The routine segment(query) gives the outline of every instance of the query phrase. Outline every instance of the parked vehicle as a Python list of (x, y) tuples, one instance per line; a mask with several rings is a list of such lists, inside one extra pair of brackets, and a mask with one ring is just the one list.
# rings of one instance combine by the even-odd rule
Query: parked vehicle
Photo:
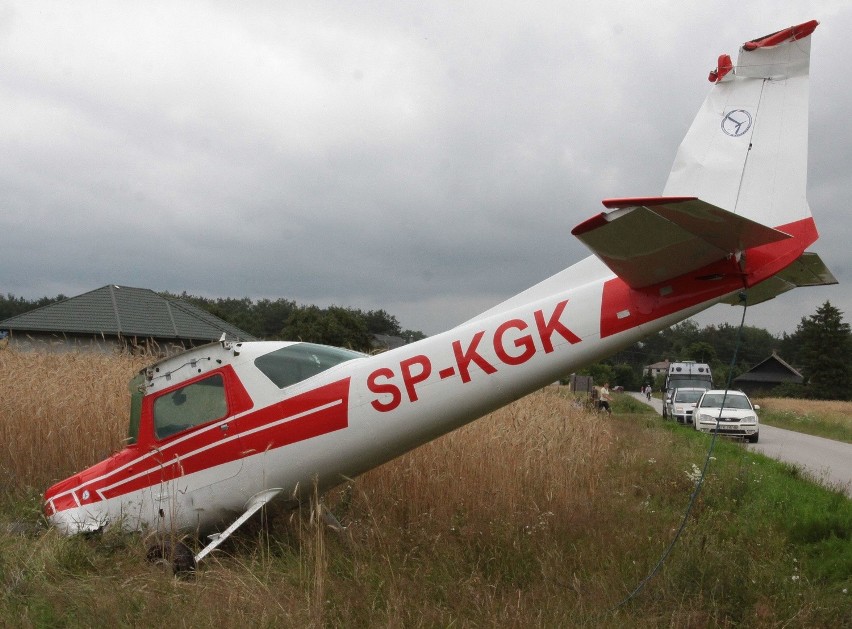
[(666, 402), (668, 406), (667, 412), (669, 417), (674, 418), (678, 423), (685, 424), (693, 424), (693, 410), (701, 396), (705, 393), (706, 389), (702, 388), (675, 388), (671, 396)]
[(693, 413), (695, 429), (704, 432), (711, 432), (718, 429), (719, 434), (745, 437), (750, 443), (757, 443), (759, 438), (759, 422), (757, 414), (760, 406), (754, 406), (746, 394), (739, 391), (727, 390), (709, 390), (704, 393), (697, 403)]
[(666, 375), (663, 399), (663, 418), (667, 419), (670, 399), (674, 390), (678, 388), (697, 388), (708, 390), (713, 388), (711, 369), (708, 364), (691, 361), (670, 362)]

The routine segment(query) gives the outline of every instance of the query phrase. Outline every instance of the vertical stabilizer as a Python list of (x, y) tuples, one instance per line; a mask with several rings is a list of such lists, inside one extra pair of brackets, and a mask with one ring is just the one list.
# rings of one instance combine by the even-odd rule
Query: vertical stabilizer
[(784, 225), (810, 216), (806, 195), (808, 124), (808, 80), (811, 34), (818, 24), (815, 20), (748, 42), (741, 47), (736, 65), (725, 55), (720, 57), (717, 69), (709, 76), (715, 84), (680, 146), (663, 196), (695, 196), (709, 203), (766, 225), (775, 226)]

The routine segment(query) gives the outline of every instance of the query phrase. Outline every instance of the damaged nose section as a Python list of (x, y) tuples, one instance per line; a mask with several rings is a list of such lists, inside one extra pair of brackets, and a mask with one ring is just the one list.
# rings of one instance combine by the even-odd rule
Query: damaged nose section
[(43, 499), (43, 512), (50, 525), (65, 535), (94, 532), (104, 528), (108, 524), (108, 519), (100, 501), (88, 488), (82, 488), (85, 482), (84, 473), (80, 473), (57, 483), (46, 490)]
[(107, 518), (102, 514), (91, 513), (81, 508), (75, 509), (67, 509), (50, 513), (50, 507), (46, 506), (45, 513), (49, 524), (60, 532), (65, 535), (73, 535), (81, 533), (93, 533), (104, 529), (109, 523)]

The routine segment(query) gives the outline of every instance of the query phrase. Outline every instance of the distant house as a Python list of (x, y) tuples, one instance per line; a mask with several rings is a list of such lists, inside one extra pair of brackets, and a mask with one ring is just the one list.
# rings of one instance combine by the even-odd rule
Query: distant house
[(733, 379), (734, 386), (751, 396), (759, 396), (768, 394), (774, 387), (786, 383), (801, 384), (804, 379), (801, 373), (780, 358), (777, 354), (773, 354), (749, 370)]
[(386, 351), (400, 347), (406, 344), (407, 342), (404, 338), (397, 336), (381, 334), (372, 334), (373, 346), (373, 351)]
[(229, 340), (257, 340), (246, 332), (191, 304), (176, 298), (166, 297), (151, 290), (114, 285), (108, 285), (87, 293), (0, 321), (0, 331), (8, 333), (9, 346), (23, 350), (64, 351), (71, 349), (89, 349), (97, 351), (111, 351), (116, 348), (127, 349), (146, 348), (158, 353), (165, 353), (218, 340), (224, 333)]
[(650, 374), (652, 378), (656, 378), (659, 374), (665, 374), (668, 370), (670, 363), (669, 359), (659, 362), (644, 366), (643, 374), (646, 375)]

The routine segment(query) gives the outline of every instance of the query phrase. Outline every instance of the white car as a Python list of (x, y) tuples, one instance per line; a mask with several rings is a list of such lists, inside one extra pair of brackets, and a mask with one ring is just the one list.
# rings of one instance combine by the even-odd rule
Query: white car
[(693, 423), (693, 410), (701, 396), (707, 390), (703, 388), (696, 388), (688, 387), (686, 388), (678, 388), (674, 390), (670, 398), (667, 399), (668, 411), (668, 415), (683, 424), (689, 424)]
[(712, 432), (717, 429), (720, 434), (743, 437), (752, 443), (758, 442), (759, 434), (759, 423), (757, 413), (759, 406), (753, 406), (747, 395), (739, 391), (727, 390), (709, 390), (704, 393), (697, 403), (693, 413), (694, 429), (705, 432)]

